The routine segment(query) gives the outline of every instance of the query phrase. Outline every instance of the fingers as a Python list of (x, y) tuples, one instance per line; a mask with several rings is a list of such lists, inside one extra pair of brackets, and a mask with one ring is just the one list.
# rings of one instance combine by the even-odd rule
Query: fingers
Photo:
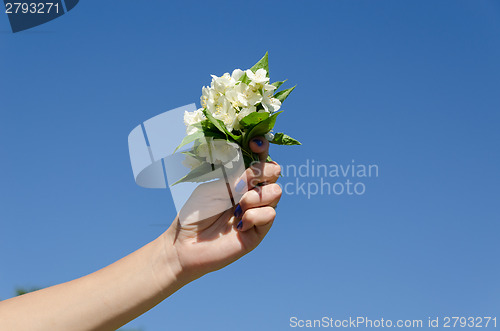
[(271, 184), (256, 188), (246, 193), (242, 198), (239, 205), (236, 209), (235, 214), (235, 218), (241, 218), (241, 223), (238, 223), (238, 229), (241, 231), (245, 231), (255, 226), (256, 227), (266, 226), (274, 220), (275, 215), (274, 207), (276, 207), (281, 197), (281, 189), (279, 185), (275, 184)]
[(252, 139), (249, 143), (249, 147), (253, 153), (258, 154), (260, 162), (264, 162), (267, 160), (269, 148), (269, 144), (268, 140), (261, 136), (257, 136)]
[(242, 217), (242, 224), (239, 230), (243, 232), (248, 230), (254, 227), (258, 228), (260, 232), (260, 230), (267, 231), (271, 227), (276, 215), (276, 212), (274, 208), (269, 206), (261, 207), (251, 209), (245, 212)]
[(236, 191), (243, 194), (245, 187), (248, 191), (256, 187), (261, 184), (275, 183), (278, 179), (280, 175), (281, 171), (281, 167), (277, 163), (273, 162), (259, 162), (253, 164), (250, 168), (246, 169), (244, 173), (240, 178), (235, 185)]
[[(256, 162), (249, 168), (245, 172), (235, 186), (236, 190), (241, 192), (246, 187), (249, 191), (244, 194), (235, 210), (235, 217), (241, 221), (237, 223), (237, 229), (243, 232), (255, 227), (259, 231), (267, 232), (275, 219), (276, 213), (274, 208), (278, 203), (281, 197), (281, 189), (279, 185), (275, 184), (281, 173), (281, 167), (275, 162), (266, 162), (268, 156), (269, 142), (263, 136), (258, 136), (249, 141), (249, 147), (253, 153), (258, 154), (260, 162)], [(259, 184), (267, 184), (260, 187)]]
[(277, 184), (268, 184), (270, 185), (261, 186), (253, 189), (244, 194), (242, 198), (239, 203), (243, 212), (249, 209), (258, 207), (267, 206), (275, 207), (279, 201), (281, 197), (281, 187)]
[(244, 193), (244, 188), (250, 190), (260, 184), (275, 183), (279, 177), (281, 172), (280, 166), (275, 162), (266, 162), (268, 155), (269, 144), (268, 140), (261, 136), (257, 136), (249, 142), (249, 146), (253, 153), (258, 154), (260, 162), (254, 162), (234, 184), (237, 193)]

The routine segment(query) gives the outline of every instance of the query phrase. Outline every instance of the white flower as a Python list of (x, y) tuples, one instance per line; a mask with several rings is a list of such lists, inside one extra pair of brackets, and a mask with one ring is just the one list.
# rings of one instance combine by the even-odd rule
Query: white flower
[(257, 111), (255, 106), (248, 106), (250, 107), (242, 108), (237, 115), (237, 120), (234, 126), (234, 129), (239, 130), (241, 129), (240, 123), (239, 122), (245, 117), (250, 114)]
[(263, 97), (260, 92), (259, 89), (249, 87), (246, 91), (246, 97), (248, 104), (248, 105), (252, 106), (256, 105), (261, 102)]
[(274, 91), (276, 88), (277, 87), (271, 84), (265, 84), (263, 88), (264, 91)]
[(231, 102), (234, 107), (246, 107), (248, 104), (247, 94), (248, 86), (241, 82), (240, 83), (236, 85), (225, 93), (226, 98)]
[(246, 107), (256, 105), (262, 101), (262, 96), (259, 89), (253, 86), (250, 86), (244, 83), (240, 82), (240, 83), (236, 85), (231, 89), (226, 92), (226, 96), (229, 98), (235, 107)]
[(281, 106), (281, 102), (276, 98), (272, 98), (273, 92), (272, 90), (266, 90), (268, 91), (264, 91), (264, 94), (261, 103), (265, 111), (271, 113), (275, 112), (279, 110)]
[(186, 126), (186, 133), (189, 135), (199, 130), (199, 128), (195, 125), (199, 123), (205, 119), (205, 117), (202, 111), (202, 109), (198, 109), (198, 110), (191, 112), (185, 111), (184, 116), (184, 122)]
[(236, 110), (232, 105), (230, 101), (224, 96), (220, 96), (217, 101), (217, 103), (215, 106), (215, 110), (212, 114), (214, 118), (221, 120), (225, 125), (228, 131), (232, 131), (234, 126), (237, 119), (237, 114)]
[(258, 69), (254, 74), (250, 69), (246, 70), (246, 74), (247, 76), (251, 81), (250, 85), (260, 85), (265, 84), (269, 81), (269, 77), (266, 77), (267, 72), (266, 70), (261, 68), (262, 69)]
[[(270, 78), (266, 77), (267, 71), (261, 68), (254, 73), (250, 69), (245, 71), (239, 69), (235, 69), (232, 74), (226, 73), (219, 77), (212, 75), (211, 87), (202, 87), (201, 105), (215, 118), (222, 121), (228, 130), (240, 129), (239, 120), (251, 113), (256, 111), (256, 106), (260, 103), (266, 112), (272, 113), (278, 110), (281, 106), (281, 102), (272, 96), (276, 87), (268, 83)], [(196, 132), (197, 128), (187, 122), (193, 122), (197, 123), (200, 119), (192, 114), (185, 118), (188, 133)], [(241, 77), (246, 74), (251, 83), (247, 84), (240, 81)], [(189, 116), (193, 117), (192, 121)]]
[(186, 153), (185, 158), (182, 162), (182, 164), (188, 168), (192, 168), (190, 169), (192, 170), (200, 166), (203, 163), (199, 159), (191, 155), (187, 154)]
[(196, 154), (206, 159), (207, 162), (219, 165), (221, 164), (228, 168), (233, 168), (233, 162), (237, 162), (239, 159), (239, 150), (237, 145), (228, 142), (224, 140), (216, 139), (200, 145), (196, 150)]
[(243, 76), (245, 72), (243, 70), (239, 69), (235, 69), (235, 71), (234, 69), (231, 76), (232, 78), (235, 82), (239, 81), (239, 79)]
[(274, 134), (271, 132), (269, 132), (264, 135), (264, 136), (268, 141), (272, 141), (274, 138)]
[(225, 73), (220, 77), (218, 77), (214, 75), (211, 75), (212, 79), (212, 82), (211, 87), (216, 90), (215, 91), (219, 93), (224, 94), (228, 88), (232, 87), (236, 83), (235, 79), (230, 76), (229, 73)]
[(233, 162), (237, 162), (239, 160), (239, 156), (238, 149), (232, 144), (230, 144), (225, 141), (215, 141), (215, 152), (213, 156), (216, 162), (221, 162), (225, 167), (229, 168), (233, 168)]
[(216, 102), (217, 96), (217, 94), (213, 88), (207, 87), (203, 87), (202, 90), (202, 95), (200, 99), (201, 104), (202, 108), (206, 108), (212, 111), (214, 107)]
[(241, 109), (238, 115), (238, 120), (240, 120), (244, 118), (246, 116), (254, 112), (256, 112), (256, 107), (254, 106), (249, 106), (251, 107)]

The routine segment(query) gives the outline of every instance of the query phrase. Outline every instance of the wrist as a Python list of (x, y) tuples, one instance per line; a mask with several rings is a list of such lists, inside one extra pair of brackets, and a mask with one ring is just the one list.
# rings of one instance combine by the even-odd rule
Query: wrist
[(166, 298), (185, 285), (190, 282), (186, 276), (178, 257), (174, 246), (172, 237), (170, 236), (169, 229), (152, 242), (156, 247), (156, 255), (153, 259), (152, 263), (153, 273), (163, 297)]
[(176, 221), (174, 221), (172, 225), (158, 238), (163, 248), (162, 252), (163, 256), (162, 259), (163, 263), (162, 264), (164, 270), (165, 268), (164, 274), (169, 275), (163, 282), (164, 286), (168, 286), (168, 284), (172, 283), (172, 279), (175, 279), (175, 284), (181, 287), (201, 277), (208, 272), (206, 267), (199, 265), (195, 267), (189, 264), (185, 265), (183, 258), (182, 260), (183, 255), (186, 255), (182, 245), (178, 237), (179, 234), (176, 227)]

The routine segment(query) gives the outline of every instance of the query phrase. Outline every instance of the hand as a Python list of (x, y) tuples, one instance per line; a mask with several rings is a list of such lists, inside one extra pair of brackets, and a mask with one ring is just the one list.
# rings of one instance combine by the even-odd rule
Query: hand
[(255, 248), (262, 240), (269, 230), (275, 217), (275, 209), (281, 195), (281, 188), (275, 183), (280, 173), (280, 168), (275, 162), (265, 163), (269, 144), (262, 136), (256, 141), (251, 141), (250, 147), (254, 153), (259, 154), (260, 161), (245, 171), (244, 176), (248, 191), (242, 195), (239, 205), (235, 209), (230, 202), (229, 209), (221, 213), (227, 206), (228, 192), (220, 189), (213, 190), (213, 186), (205, 186), (199, 190), (209, 187), (208, 192), (217, 194), (200, 194), (192, 199), (200, 205), (190, 211), (205, 210), (215, 207), (207, 212), (220, 211), (218, 215), (199, 220), (195, 216), (183, 223), (177, 218), (166, 232), (155, 240), (116, 262), (89, 275), (64, 283), (0, 302), (0, 330), (115, 330), (153, 307), (189, 282), (207, 273), (224, 267)]
[[(239, 185), (247, 185), (248, 190), (242, 197), (238, 205), (214, 216), (194, 222), (180, 222), (178, 216), (164, 235), (166, 251), (170, 255), (169, 262), (176, 260), (178, 269), (173, 273), (184, 276), (189, 282), (209, 272), (217, 270), (233, 262), (258, 246), (270, 229), (276, 216), (275, 208), (281, 196), (281, 188), (275, 183), (280, 176), (280, 166), (274, 162), (266, 162), (269, 147), (269, 143), (264, 137), (258, 137), (250, 142), (250, 147), (253, 152), (259, 155), (260, 162), (257, 162), (247, 169), (242, 177), (244, 181)], [(215, 203), (216, 197), (210, 195), (196, 194), (195, 190), (196, 203), (202, 206), (208, 206)]]

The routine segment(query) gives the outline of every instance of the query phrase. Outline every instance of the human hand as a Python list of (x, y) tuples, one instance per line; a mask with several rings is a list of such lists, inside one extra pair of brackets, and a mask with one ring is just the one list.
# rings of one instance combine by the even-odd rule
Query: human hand
[[(259, 155), (260, 162), (245, 170), (243, 186), (249, 190), (241, 196), (238, 207), (232, 207), (225, 181), (212, 181), (198, 186), (188, 202), (195, 206), (179, 213), (183, 222), (177, 217), (169, 229), (158, 238), (118, 261), (89, 275), (64, 283), (0, 302), (0, 330), (115, 330), (152, 308), (187, 283), (207, 273), (224, 267), (257, 247), (269, 230), (275, 217), (275, 209), (281, 195), (281, 188), (275, 183), (280, 173), (280, 167), (274, 162), (265, 163), (269, 144), (262, 136), (250, 143), (251, 150)], [(200, 217), (200, 214), (212, 215), (220, 213), (210, 217)], [(33, 312), (27, 315), (26, 311)]]
[[(178, 276), (190, 281), (212, 271), (220, 269), (246, 254), (258, 246), (270, 229), (276, 216), (275, 209), (281, 196), (281, 188), (275, 183), (280, 176), (280, 166), (274, 162), (266, 162), (269, 147), (269, 143), (264, 137), (257, 137), (250, 142), (250, 147), (253, 152), (259, 155), (260, 162), (255, 163), (237, 180), (236, 189), (246, 185), (248, 190), (241, 198), (239, 204), (213, 216), (193, 222), (181, 222), (178, 216), (167, 231), (163, 235), (170, 264), (176, 261), (174, 273)], [(193, 201), (203, 209), (215, 204), (219, 197), (209, 194), (198, 193), (205, 190), (201, 186), (199, 190), (194, 192), (191, 198), (196, 197)]]

